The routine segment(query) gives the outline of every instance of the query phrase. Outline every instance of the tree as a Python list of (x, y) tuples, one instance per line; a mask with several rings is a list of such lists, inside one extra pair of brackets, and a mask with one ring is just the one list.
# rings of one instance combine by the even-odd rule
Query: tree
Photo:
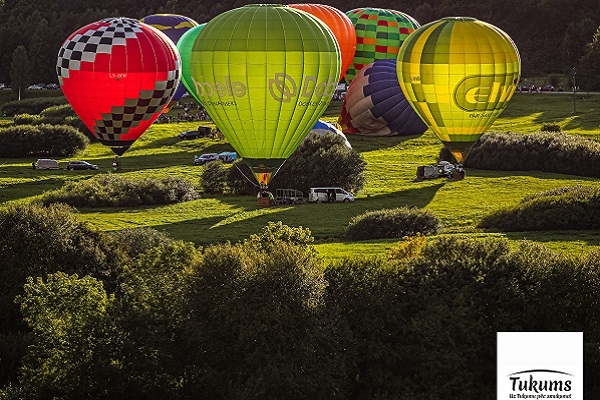
[(21, 373), (21, 384), (31, 397), (42, 399), (59, 398), (111, 398), (106, 396), (115, 386), (115, 377), (123, 374), (118, 371), (124, 368), (117, 353), (110, 357), (103, 356), (110, 351), (114, 337), (112, 325), (111, 310), (115, 301), (114, 296), (108, 296), (101, 282), (88, 276), (82, 278), (59, 272), (48, 275), (47, 280), (29, 277), (24, 288), (24, 294), (18, 297), (24, 319), (30, 327), (33, 341), (29, 348)]
[(14, 50), (11, 65), (10, 74), (12, 91), (18, 95), (18, 99), (21, 100), (21, 94), (29, 84), (30, 62), (25, 47), (21, 45)]
[(341, 187), (350, 191), (358, 191), (363, 188), (366, 180), (364, 173), (365, 162), (361, 154), (345, 146), (343, 137), (336, 135), (322, 135), (311, 133), (280, 169), (270, 185), (273, 188), (294, 188), (307, 193), (310, 187), (317, 186), (332, 186)]
[(53, 67), (56, 65), (56, 55), (49, 51), (48, 50), (48, 44), (54, 36), (54, 32), (49, 26), (47, 19), (42, 19), (36, 27), (30, 42), (29, 53), (31, 72), (35, 74), (36, 78), (36, 82), (41, 82), (48, 83), (56, 81), (56, 73)]
[(587, 45), (585, 53), (580, 60), (580, 65), (577, 70), (578, 74), (577, 76), (578, 86), (581, 86), (584, 90), (593, 91), (600, 90), (600, 63), (598, 63), (598, 59), (600, 59), (600, 28), (598, 28), (593, 36), (592, 42)]
[(569, 69), (578, 65), (580, 59), (586, 51), (586, 46), (593, 37), (598, 25), (590, 18), (585, 18), (581, 20), (573, 22), (568, 26), (564, 35), (560, 48), (564, 66)]

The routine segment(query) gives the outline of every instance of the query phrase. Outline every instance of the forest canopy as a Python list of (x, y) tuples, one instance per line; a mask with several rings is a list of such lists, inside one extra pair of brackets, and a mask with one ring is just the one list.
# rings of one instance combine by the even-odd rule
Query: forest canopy
[[(355, 0), (331, 0), (326, 3), (345, 12), (355, 8), (368, 6), (394, 9), (412, 15), (422, 24), (448, 16), (470, 16), (494, 24), (508, 33), (515, 42), (521, 54), (523, 77), (541, 74), (572, 74), (573, 68), (586, 67), (578, 64), (586, 52), (600, 23), (600, 3), (594, 0), (505, 0), (405, 0), (401, 4), (387, 0), (379, 0), (368, 4)], [(100, 3), (89, 0), (68, 1), (64, 0), (0, 0), (0, 82), (10, 83), (10, 68), (13, 52), (19, 45), (26, 48), (31, 68), (32, 82), (53, 83), (57, 81), (55, 67), (58, 50), (67, 36), (83, 25), (103, 18), (120, 16), (138, 18), (157, 13), (173, 13), (187, 16), (200, 23), (206, 22), (224, 11), (255, 2), (249, 1), (196, 2), (179, 0), (106, 0)]]

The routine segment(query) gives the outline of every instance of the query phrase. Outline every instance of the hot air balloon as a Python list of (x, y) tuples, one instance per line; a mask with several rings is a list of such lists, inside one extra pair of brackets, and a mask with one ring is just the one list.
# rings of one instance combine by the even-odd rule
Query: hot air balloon
[(350, 143), (347, 139), (344, 133), (335, 125), (331, 123), (322, 120), (318, 120), (310, 131), (309, 133), (313, 133), (321, 135), (333, 135), (341, 137), (344, 141), (344, 145), (350, 149), (353, 149)]
[(315, 16), (325, 23), (332, 31), (339, 45), (341, 54), (341, 68), (340, 79), (343, 78), (354, 57), (356, 48), (356, 33), (352, 22), (346, 14), (334, 7), (326, 5), (305, 3), (306, 4), (289, 4), (290, 7), (305, 11)]
[[(152, 26), (164, 33), (176, 46), (184, 34), (193, 27), (198, 26), (197, 22), (190, 18), (182, 15), (172, 14), (155, 14), (144, 17), (139, 21)], [(179, 101), (186, 92), (186, 88), (181, 81), (172, 99), (173, 102)]]
[[(177, 47), (180, 53), (182, 64), (181, 82), (192, 96), (195, 97), (197, 93), (193, 89), (193, 83), (190, 70), (190, 63), (192, 48), (196, 39), (202, 30), (206, 26), (206, 22), (190, 29), (183, 34), (177, 44)], [(196, 98), (199, 103), (201, 103), (200, 99)]]
[(336, 88), (340, 72), (340, 54), (338, 45), (330, 29), (322, 22), (308, 13), (286, 6), (263, 4), (244, 6), (221, 14), (209, 22), (195, 41), (191, 55), (190, 68), (194, 91), (219, 129), (250, 167), (259, 184), (267, 185), (278, 169), (299, 145), (328, 105)]
[(342, 133), (376, 136), (392, 136), (399, 135), (404, 136), (421, 135), (427, 130), (427, 126), (415, 112), (406, 98), (400, 87), (396, 70), (396, 59), (387, 59), (376, 61), (368, 65), (359, 72), (350, 85), (342, 105), (338, 121), (342, 128)]
[(397, 73), (403, 91), (415, 110), (450, 151), (459, 163), (463, 163), (471, 147), (490, 126), (506, 107), (516, 89), (520, 76), (520, 56), (514, 43), (506, 33), (491, 24), (471, 18), (453, 17), (432, 22), (418, 29), (406, 40), (398, 55)]
[(180, 80), (180, 60), (178, 51), (171, 41), (157, 30), (134, 19), (122, 18), (108, 18), (87, 25), (72, 33), (65, 41), (59, 50), (57, 64), (57, 74), (62, 91), (74, 110), (91, 132), (104, 144), (108, 146), (118, 155), (122, 155), (143, 133), (156, 119), (170, 100)]
[(345, 75), (346, 83), (351, 83), (357, 73), (365, 66), (377, 60), (386, 59), (396, 59), (399, 50), (403, 42), (413, 31), (419, 27), (419, 23), (412, 17), (399, 11), (387, 9), (365, 7), (351, 10), (346, 13), (352, 22), (355, 28), (357, 40), (356, 52), (353, 60)]

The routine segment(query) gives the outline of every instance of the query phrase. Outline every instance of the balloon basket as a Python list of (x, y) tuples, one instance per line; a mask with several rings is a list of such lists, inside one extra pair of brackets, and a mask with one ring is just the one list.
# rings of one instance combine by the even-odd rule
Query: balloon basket
[(259, 207), (267, 207), (271, 206), (271, 201), (269, 197), (259, 197), (257, 201)]

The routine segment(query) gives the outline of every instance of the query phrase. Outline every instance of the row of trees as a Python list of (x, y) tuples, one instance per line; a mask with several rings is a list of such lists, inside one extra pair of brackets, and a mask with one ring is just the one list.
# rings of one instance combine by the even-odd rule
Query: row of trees
[(345, 258), (326, 268), (313, 246), (310, 230), (271, 223), (241, 243), (226, 243), (199, 249), (191, 244), (173, 240), (150, 229), (105, 233), (91, 230), (65, 208), (19, 205), (0, 210), (0, 293), (0, 400), (17, 399), (43, 400), (72, 399), (262, 399), (420, 400), (493, 398), (496, 391), (496, 331), (585, 331), (585, 399), (597, 399), (600, 394), (600, 328), (599, 324), (600, 252), (569, 258), (528, 242), (513, 250), (505, 239), (467, 239), (447, 236), (430, 239), (420, 236), (399, 242), (386, 257)]
[[(587, 89), (584, 85), (600, 85), (595, 63), (600, 46), (596, 32), (600, 23), (600, 4), (593, 0), (533, 0), (525, 2), (518, 0), (503, 1), (487, 0), (408, 0), (399, 5), (389, 0), (372, 1), (368, 6), (395, 9), (413, 16), (422, 24), (447, 16), (471, 16), (494, 24), (504, 30), (513, 38), (522, 56), (524, 76), (530, 76), (541, 73), (572, 73), (575, 67), (582, 79), (580, 86)], [(205, 22), (224, 11), (253, 2), (248, 0), (230, 0), (216, 3), (194, 2), (179, 0), (160, 1), (124, 0), (102, 1), (102, 9), (93, 0), (67, 1), (40, 0), (33, 2), (26, 0), (7, 0), (0, 3), (0, 82), (15, 82), (9, 74), (14, 51), (22, 45), (26, 50), (31, 70), (29, 81), (49, 83), (56, 82), (55, 64), (58, 50), (65, 38), (79, 27), (99, 19), (112, 16), (123, 16), (139, 18), (156, 13), (174, 13), (189, 16), (200, 23)], [(366, 6), (363, 2), (356, 0), (345, 1), (332, 0), (325, 2), (344, 11)]]

